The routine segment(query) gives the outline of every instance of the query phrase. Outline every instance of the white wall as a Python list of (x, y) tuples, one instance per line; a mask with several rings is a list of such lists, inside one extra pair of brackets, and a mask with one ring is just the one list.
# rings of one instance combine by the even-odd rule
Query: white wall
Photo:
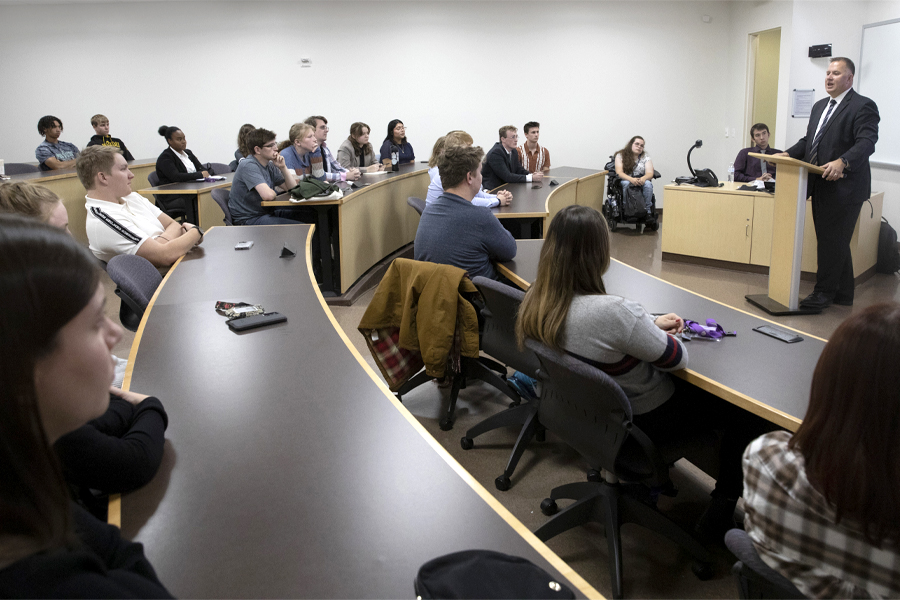
[[(167, 2), (0, 6), (3, 29), (0, 52), (6, 66), (16, 65), (0, 103), (6, 122), (0, 145), (0, 156), (7, 161), (30, 161), (40, 140), (35, 123), (43, 114), (54, 114), (65, 122), (63, 139), (84, 146), (92, 133), (88, 118), (98, 111), (110, 117), (113, 135), (123, 138), (136, 157), (154, 157), (166, 146), (155, 130), (160, 124), (177, 125), (185, 131), (189, 146), (203, 162), (229, 160), (238, 127), (248, 121), (286, 136), (290, 124), (314, 113), (328, 116), (333, 147), (346, 137), (351, 121), (369, 122), (379, 142), (390, 119), (400, 117), (406, 124), (418, 157), (427, 159), (434, 140), (450, 129), (464, 128), (485, 148), (494, 143), (499, 126), (539, 120), (553, 164), (598, 168), (635, 133), (646, 136), (648, 152), (667, 181), (687, 171), (684, 155), (695, 139), (704, 138), (704, 148), (694, 152), (694, 163), (722, 170), (726, 125), (726, 89), (707, 77), (724, 73), (729, 62), (729, 2), (319, 2)], [(310, 56), (313, 68), (300, 69), (300, 56)]]

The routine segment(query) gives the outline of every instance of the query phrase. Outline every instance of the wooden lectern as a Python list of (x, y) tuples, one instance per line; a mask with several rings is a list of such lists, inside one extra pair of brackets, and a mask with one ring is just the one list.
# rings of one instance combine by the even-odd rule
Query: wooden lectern
[(824, 168), (792, 158), (753, 153), (747, 155), (777, 165), (773, 222), (773, 230), (769, 277), (768, 294), (746, 295), (746, 299), (768, 313), (776, 316), (820, 313), (820, 309), (804, 309), (799, 306), (799, 288), (804, 227), (805, 223), (807, 194), (807, 180), (809, 174), (822, 175)]

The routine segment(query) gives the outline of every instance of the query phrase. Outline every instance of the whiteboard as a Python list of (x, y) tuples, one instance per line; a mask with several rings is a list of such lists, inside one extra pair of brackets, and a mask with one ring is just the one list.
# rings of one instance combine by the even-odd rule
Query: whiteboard
[(856, 87), (861, 95), (871, 98), (878, 106), (881, 119), (879, 126), (879, 136), (874, 153), (869, 161), (886, 166), (900, 168), (900, 59), (900, 18), (863, 26), (860, 59), (860, 64), (857, 69), (857, 78)]

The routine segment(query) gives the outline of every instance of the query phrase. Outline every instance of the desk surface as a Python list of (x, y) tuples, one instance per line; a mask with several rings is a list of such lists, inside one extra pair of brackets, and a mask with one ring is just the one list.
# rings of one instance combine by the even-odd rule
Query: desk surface
[(228, 173), (222, 176), (226, 179), (209, 182), (203, 180), (183, 182), (179, 182), (141, 189), (137, 192), (144, 195), (151, 194), (181, 194), (181, 195), (194, 193), (199, 194), (209, 190), (225, 187), (230, 187), (233, 181), (234, 173)]
[[(758, 325), (773, 324), (786, 330), (784, 326), (704, 297), (669, 283), (612, 259), (610, 268), (604, 277), (608, 292), (640, 302), (651, 313), (673, 312), (683, 317), (703, 323), (712, 317), (728, 331), (737, 331), (738, 335), (715, 342), (690, 341), (685, 344), (689, 355), (689, 368), (675, 374), (725, 399), (792, 431), (796, 430), (806, 412), (813, 372), (826, 341), (802, 332), (803, 342), (788, 344), (753, 331)], [(516, 259), (499, 265), (502, 273), (526, 289), (536, 277), (542, 240), (519, 240)]]
[(264, 201), (260, 204), (265, 207), (279, 207), (313, 205), (340, 205), (351, 199), (354, 193), (372, 186), (378, 186), (390, 180), (428, 170), (428, 163), (405, 163), (400, 165), (400, 171), (394, 172), (389, 170), (382, 175), (363, 175), (356, 182), (343, 182), (339, 184), (344, 193), (343, 198), (332, 200), (323, 200), (315, 201), (309, 200), (301, 202), (291, 202), (287, 193), (281, 194), (274, 201)]
[[(568, 575), (568, 584), (591, 596), (599, 595), (515, 519), (443, 449), (391, 395), (346, 338), (313, 285), (307, 256), (312, 227), (300, 226), (218, 227), (209, 231), (204, 242), (169, 271), (141, 325), (131, 354), (126, 382), (132, 389), (152, 392), (164, 402), (169, 418), (166, 453), (161, 471), (149, 485), (122, 498), (122, 532), (145, 544), (145, 552), (167, 588), (178, 597), (412, 598), (412, 582), (420, 565), (433, 557), (467, 548), (484, 548), (524, 556), (557, 576)], [(253, 302), (286, 315), (288, 322), (237, 335), (213, 309), (216, 300)], [(235, 242), (254, 240), (251, 251), (234, 252)], [(283, 243), (298, 253), (295, 258), (278, 259)]]
[[(510, 205), (494, 207), (490, 210), (499, 218), (547, 217), (548, 213), (547, 199), (560, 185), (551, 186), (549, 178), (545, 178), (541, 183), (523, 183), (505, 184), (491, 191), (495, 194), (500, 190), (508, 190), (514, 195)], [(560, 184), (570, 181), (575, 177), (556, 176), (552, 178)]]
[(676, 185), (678, 184), (669, 184), (664, 186), (664, 190), (669, 191), (669, 190), (676, 191), (680, 190), (690, 192), (737, 195), (763, 196), (774, 197), (774, 195), (764, 190), (740, 190), (739, 188), (747, 184), (743, 182), (722, 182), (720, 187), (704, 187), (688, 184)]
[[(77, 178), (77, 172), (75, 168), (46, 171), (24, 173), (9, 175), (10, 182), (23, 181), (28, 181), (32, 183), (39, 184), (58, 179), (73, 178)], [(128, 162), (130, 168), (138, 167), (155, 166), (156, 158), (150, 159), (137, 159)]]

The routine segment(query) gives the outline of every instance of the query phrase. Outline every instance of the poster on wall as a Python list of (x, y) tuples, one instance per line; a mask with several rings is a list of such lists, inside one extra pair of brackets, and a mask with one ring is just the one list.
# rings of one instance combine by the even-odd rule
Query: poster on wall
[(815, 102), (815, 89), (794, 89), (792, 95), (792, 118), (809, 118), (812, 107)]

